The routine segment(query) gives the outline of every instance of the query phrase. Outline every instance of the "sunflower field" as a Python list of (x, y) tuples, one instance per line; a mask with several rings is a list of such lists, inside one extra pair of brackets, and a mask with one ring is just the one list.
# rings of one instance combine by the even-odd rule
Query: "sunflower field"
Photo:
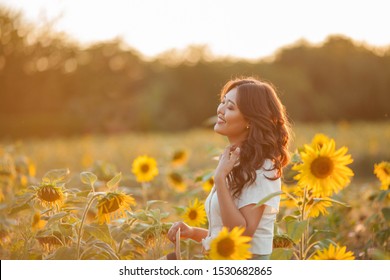
[[(138, 260), (163, 259), (175, 250), (181, 259), (250, 259), (250, 237), (242, 236), (243, 228), (223, 229), (218, 237), (213, 240), (210, 251), (205, 254), (200, 243), (184, 239), (172, 244), (165, 235), (174, 221), (183, 221), (192, 226), (208, 228), (204, 202), (213, 185), (213, 172), (219, 155), (228, 141), (210, 130), (193, 130), (174, 134), (155, 133), (151, 134), (134, 134), (100, 135), (69, 138), (34, 139), (0, 142), (0, 259), (87, 259)], [(291, 162), (284, 170), (282, 191), (271, 195), (281, 195), (281, 202), (275, 229), (272, 259), (390, 259), (390, 127), (389, 123), (342, 123), (337, 124), (295, 125), (291, 153)]]

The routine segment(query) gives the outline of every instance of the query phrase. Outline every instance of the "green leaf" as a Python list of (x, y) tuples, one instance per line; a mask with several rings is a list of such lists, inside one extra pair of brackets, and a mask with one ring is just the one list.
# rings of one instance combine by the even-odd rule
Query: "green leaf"
[(48, 227), (57, 221), (58, 221), (64, 217), (70, 214), (66, 212), (61, 212), (59, 213), (58, 213), (50, 217), (48, 221), (46, 226)]
[(141, 211), (133, 213), (132, 212), (131, 216), (137, 219), (142, 221), (146, 221), (148, 220), (148, 216), (146, 215), (145, 211)]
[(128, 224), (124, 224), (119, 227), (113, 227), (111, 230), (111, 232), (113, 239), (119, 243), (126, 239), (130, 238), (131, 234), (131, 226)]
[(54, 169), (49, 171), (43, 176), (42, 180), (43, 182), (52, 183), (64, 183), (70, 173), (70, 171), (67, 167), (66, 169)]
[(73, 247), (60, 247), (60, 248), (56, 250), (54, 254), (50, 256), (50, 259), (59, 260), (72, 260), (76, 259), (76, 249)]
[(177, 215), (181, 215), (186, 211), (186, 207), (182, 206), (173, 206), (173, 207), (176, 211)]
[(333, 203), (341, 205), (345, 207), (349, 207), (347, 208), (352, 207), (347, 204), (343, 202), (340, 202), (340, 201), (329, 198), (313, 198), (314, 203), (321, 201), (329, 201)]
[(114, 176), (111, 180), (107, 182), (107, 186), (110, 190), (111, 189), (117, 186), (119, 183), (121, 179), (122, 175), (123, 174), (119, 173), (118, 174)]
[(272, 198), (276, 196), (278, 196), (284, 193), (283, 191), (278, 191), (273, 193), (272, 193), (267, 196), (258, 202), (255, 207), (258, 207), (262, 205), (266, 202)]
[(293, 249), (289, 248), (275, 248), (272, 253), (270, 257), (271, 260), (289, 260), (292, 258), (293, 254)]
[(297, 152), (293, 154), (291, 158), (291, 163), (296, 164), (300, 163), (301, 162), (301, 158), (298, 152)]
[(288, 216), (284, 216), (283, 219), (284, 221), (288, 222), (292, 221), (296, 221), (299, 217), (300, 216), (286, 215)]
[(155, 209), (151, 210), (147, 212), (146, 213), (147, 217), (151, 218), (153, 222), (153, 224), (155, 223), (159, 223), (161, 219), (159, 209)]
[(80, 191), (76, 193), (77, 198), (78, 197), (82, 197), (84, 198), (88, 197), (88, 196), (91, 192), (90, 188), (89, 190)]
[(93, 242), (93, 244), (88, 244), (88, 247), (85, 248), (80, 256), (81, 261), (82, 260), (107, 260), (108, 258), (108, 257), (102, 254), (100, 248), (96, 247)]
[(116, 260), (120, 259), (118, 257), (111, 247), (106, 243), (97, 242), (94, 246), (100, 248), (103, 252), (107, 253), (110, 257), (110, 259), (114, 259)]
[(80, 173), (80, 177), (81, 181), (85, 184), (92, 185), (97, 181), (97, 177), (94, 173), (87, 171), (86, 172), (82, 172)]
[(9, 212), (9, 215), (12, 215), (24, 210), (29, 210), (33, 208), (27, 203), (24, 203), (24, 204), (11, 208)]
[(302, 235), (304, 232), (306, 228), (308, 222), (307, 220), (301, 221), (296, 221), (292, 220), (288, 222), (287, 223), (287, 233), (290, 238), (295, 242), (293, 243), (298, 243), (301, 239)]
[(214, 170), (209, 170), (211, 171), (208, 171), (203, 174), (196, 177), (194, 181), (195, 183), (200, 182), (204, 182), (210, 179), (214, 174)]
[(102, 241), (107, 243), (111, 243), (112, 239), (109, 229), (106, 223), (101, 225), (97, 224), (92, 224), (90, 225), (85, 225), (84, 227), (84, 231), (94, 237)]
[(64, 223), (60, 223), (58, 226), (58, 227), (60, 231), (63, 236), (68, 237), (73, 235), (73, 226), (72, 224)]
[(132, 236), (130, 239), (133, 244), (140, 247), (145, 247), (145, 244), (142, 238), (137, 236)]
[(390, 219), (390, 208), (386, 207), (388, 208), (383, 208), (382, 211), (383, 215), (387, 222), (388, 221), (389, 223)]
[(149, 207), (155, 204), (162, 203), (167, 203), (166, 201), (160, 200), (151, 200), (147, 201), (147, 204), (146, 209), (147, 209), (151, 208)]
[(390, 189), (388, 190), (384, 190), (379, 192), (379, 195), (378, 193), (376, 200), (377, 198), (377, 201), (381, 202), (385, 200), (388, 196), (390, 193)]
[(390, 260), (390, 253), (377, 248), (373, 248), (369, 253), (370, 258), (372, 258), (374, 260)]

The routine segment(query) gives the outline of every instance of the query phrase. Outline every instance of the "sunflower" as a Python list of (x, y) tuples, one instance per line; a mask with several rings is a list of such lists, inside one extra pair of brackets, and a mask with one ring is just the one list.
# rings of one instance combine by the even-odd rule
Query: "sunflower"
[[(280, 203), (281, 207), (284, 207), (292, 209), (297, 208), (301, 209), (303, 204), (303, 191), (302, 187), (298, 186), (288, 186), (282, 183), (282, 191), (291, 195), (289, 196), (285, 195), (287, 194), (282, 194)], [(310, 189), (307, 194), (307, 200), (305, 208), (305, 212), (307, 217), (315, 218), (319, 216), (320, 214), (324, 215), (328, 214), (326, 208), (332, 206), (332, 202), (324, 200), (315, 201), (312, 195)], [(296, 199), (292, 199), (291, 196), (295, 198)]]
[(354, 260), (355, 258), (353, 252), (350, 251), (346, 252), (346, 246), (342, 247), (341, 247), (337, 245), (336, 247), (332, 244), (331, 243), (328, 249), (324, 248), (323, 250), (317, 250), (315, 254), (312, 259), (317, 260)]
[(180, 166), (185, 164), (188, 160), (189, 156), (189, 152), (186, 150), (179, 150), (175, 151), (171, 159), (171, 161), (172, 165), (176, 166)]
[(280, 207), (283, 207), (291, 209), (297, 207), (297, 201), (291, 198), (290, 196), (296, 197), (295, 196), (297, 195), (297, 191), (301, 191), (299, 192), (302, 193), (301, 188), (298, 186), (289, 186), (285, 184), (282, 184), (281, 189), (283, 193), (282, 195), (281, 193)]
[(275, 235), (273, 238), (273, 248), (289, 248), (293, 247), (294, 243), (294, 241), (289, 237), (287, 235), (283, 234), (284, 235)]
[(332, 206), (332, 203), (329, 201), (315, 201), (312, 199), (310, 199), (306, 205), (305, 212), (306, 212), (308, 217), (316, 218), (317, 217), (321, 214), (322, 215), (327, 215), (328, 213), (327, 208)]
[(176, 191), (180, 192), (184, 192), (187, 188), (187, 186), (181, 174), (180, 174), (176, 172), (172, 172), (168, 174), (168, 180), (170, 184)]
[(390, 162), (386, 162), (384, 161), (382, 162), (374, 165), (374, 173), (381, 182), (382, 184), (381, 188), (382, 190), (386, 190), (389, 189), (390, 181)]
[(301, 158), (303, 163), (294, 166), (293, 169), (300, 173), (294, 177), (300, 186), (307, 186), (309, 190), (312, 190), (313, 195), (317, 197), (326, 197), (338, 192), (350, 183), (350, 178), (354, 175), (351, 169), (346, 166), (347, 165), (353, 162), (353, 161), (350, 155), (346, 155), (347, 151), (347, 147), (343, 147), (338, 150), (335, 149), (335, 143), (332, 138), (329, 142), (324, 144), (321, 148), (317, 150), (310, 146), (305, 145), (304, 151), (301, 152)]
[(328, 143), (330, 140), (330, 138), (324, 134), (320, 133), (319, 133), (315, 135), (312, 140), (311, 145), (314, 149), (321, 149), (324, 144)]
[(192, 204), (190, 202), (189, 207), (187, 207), (182, 217), (184, 220), (188, 225), (197, 227), (206, 223), (206, 214), (205, 209), (203, 204), (199, 203), (198, 199), (196, 198)]
[(216, 238), (211, 241), (209, 255), (211, 259), (216, 260), (243, 260), (251, 258), (252, 254), (249, 250), (250, 246), (251, 237), (245, 236), (241, 236), (245, 229), (241, 228), (235, 227), (229, 232), (227, 228), (223, 226), (223, 228)]
[(46, 225), (47, 221), (41, 219), (41, 216), (39, 212), (36, 212), (33, 216), (31, 226), (32, 226), (32, 230), (35, 231), (42, 229)]
[(209, 193), (214, 185), (214, 178), (212, 175), (210, 178), (203, 182), (202, 186), (203, 190), (207, 193)]
[(148, 182), (152, 181), (154, 177), (158, 175), (158, 170), (156, 161), (154, 158), (146, 156), (138, 156), (133, 162), (132, 167), (132, 171), (136, 176), (137, 183), (138, 182)]
[(106, 222), (109, 223), (110, 221), (110, 217), (117, 218), (125, 216), (125, 210), (130, 209), (130, 205), (137, 205), (133, 197), (129, 195), (119, 192), (108, 192), (105, 196), (99, 199), (97, 207), (98, 211), (97, 215), (99, 223), (102, 224)]
[(42, 182), (41, 185), (36, 188), (35, 189), (37, 198), (39, 199), (42, 206), (47, 207), (51, 207), (56, 206), (58, 207), (63, 204), (64, 200), (64, 196), (62, 187), (58, 187), (55, 183), (46, 182)]

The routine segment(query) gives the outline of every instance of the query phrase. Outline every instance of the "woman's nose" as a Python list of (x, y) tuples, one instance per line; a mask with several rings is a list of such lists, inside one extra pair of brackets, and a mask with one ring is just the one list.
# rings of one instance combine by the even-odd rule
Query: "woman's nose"
[(217, 114), (224, 114), (223, 105), (224, 104), (220, 104), (217, 108)]

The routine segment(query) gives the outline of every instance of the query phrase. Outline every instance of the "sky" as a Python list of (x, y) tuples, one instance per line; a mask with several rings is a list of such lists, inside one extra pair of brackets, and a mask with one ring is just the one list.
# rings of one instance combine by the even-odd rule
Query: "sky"
[(110, 40), (120, 37), (131, 47), (137, 50), (145, 56), (151, 58), (168, 50), (174, 49), (183, 50), (189, 45), (207, 45), (213, 55), (220, 56), (227, 56), (248, 59), (257, 59), (273, 55), (279, 48), (293, 44), (302, 39), (314, 44), (322, 43), (329, 35), (344, 35), (356, 41), (377, 47), (390, 46), (390, 19), (385, 0), (235, 0), (82, 0), (0, 0), (0, 5), (14, 10), (21, 11), (25, 19), (40, 26), (54, 20), (54, 30), (65, 33), (83, 45)]

